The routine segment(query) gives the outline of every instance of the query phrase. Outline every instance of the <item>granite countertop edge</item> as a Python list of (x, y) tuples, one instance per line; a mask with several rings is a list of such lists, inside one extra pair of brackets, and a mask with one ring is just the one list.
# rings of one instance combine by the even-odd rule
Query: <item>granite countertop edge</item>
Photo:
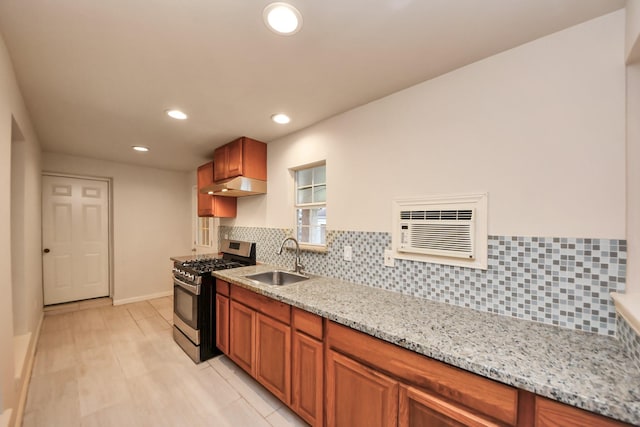
[[(493, 380), (598, 414), (640, 426), (640, 373), (633, 375), (635, 368), (629, 357), (619, 353), (624, 351), (618, 340), (610, 338), (475, 310), (405, 295), (399, 293), (320, 276), (312, 276), (309, 280), (286, 286), (273, 286), (246, 279), (246, 275), (283, 268), (265, 264), (255, 266), (215, 271), (213, 275), (234, 284), (307, 311), (412, 351)], [(518, 343), (524, 354), (532, 350), (534, 359), (545, 359), (541, 365), (538, 360), (529, 360), (516, 352), (503, 355), (476, 348), (467, 342), (475, 334), (475, 330), (485, 328), (487, 333), (495, 332), (484, 326), (483, 321), (495, 324), (506, 331), (535, 330), (532, 335), (540, 334), (539, 342), (525, 342), (517, 337), (502, 336), (497, 339), (500, 345), (510, 341)], [(394, 323), (394, 314), (384, 313), (375, 321), (371, 315), (374, 310), (365, 305), (375, 303), (386, 304), (389, 300), (421, 309), (419, 321), (413, 328), (397, 325), (395, 330), (384, 322)], [(600, 359), (584, 361), (574, 355), (570, 344), (583, 353), (592, 346), (597, 354), (601, 345), (607, 348)], [(450, 337), (457, 317), (478, 320), (475, 326), (464, 325), (467, 329), (454, 338)], [(446, 324), (454, 324), (449, 330), (439, 328), (440, 319), (429, 318), (432, 310), (447, 314)], [(426, 335), (420, 326), (434, 322)], [(391, 306), (396, 311), (395, 315), (402, 317), (402, 307)], [(536, 348), (551, 348), (545, 353), (536, 354)], [(404, 335), (405, 330), (419, 333), (415, 336)], [(361, 296), (357, 301), (349, 300), (353, 295)], [(557, 358), (563, 366), (556, 367), (554, 362)], [(614, 363), (625, 363), (624, 367), (616, 367)], [(457, 351), (446, 350), (447, 346), (461, 350)], [(590, 371), (588, 376), (581, 377), (585, 370)], [(488, 338), (480, 333), (480, 339)], [(431, 342), (442, 342), (438, 346)]]

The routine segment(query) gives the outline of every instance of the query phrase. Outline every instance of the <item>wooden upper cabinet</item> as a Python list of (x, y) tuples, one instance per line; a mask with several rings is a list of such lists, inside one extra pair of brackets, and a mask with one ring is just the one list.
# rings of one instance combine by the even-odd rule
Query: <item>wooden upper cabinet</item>
[(198, 167), (197, 172), (198, 204), (198, 217), (225, 217), (232, 218), (236, 216), (237, 212), (237, 199), (233, 197), (214, 196), (200, 193), (200, 189), (213, 183), (214, 167), (214, 162), (210, 162)]
[(214, 162), (215, 166), (213, 180), (216, 182), (235, 177), (242, 176), (266, 181), (267, 177), (266, 159), (267, 153), (267, 148), (265, 143), (245, 137), (241, 137), (227, 144), (216, 149), (214, 153)]
[(243, 175), (243, 152), (244, 138), (239, 139), (234, 141), (227, 145), (228, 149), (227, 152), (227, 159), (226, 172), (227, 178)]

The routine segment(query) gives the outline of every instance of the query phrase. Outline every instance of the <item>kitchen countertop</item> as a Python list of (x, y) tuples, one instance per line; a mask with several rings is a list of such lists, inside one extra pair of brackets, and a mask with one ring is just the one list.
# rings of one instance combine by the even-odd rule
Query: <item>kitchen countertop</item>
[(255, 266), (215, 271), (214, 276), (368, 334), (413, 351), (494, 380), (550, 398), (554, 400), (640, 426), (640, 374), (618, 340), (611, 338), (478, 311), (330, 278), (314, 276), (309, 280), (285, 286), (263, 285), (242, 276), (282, 268), (265, 264)]

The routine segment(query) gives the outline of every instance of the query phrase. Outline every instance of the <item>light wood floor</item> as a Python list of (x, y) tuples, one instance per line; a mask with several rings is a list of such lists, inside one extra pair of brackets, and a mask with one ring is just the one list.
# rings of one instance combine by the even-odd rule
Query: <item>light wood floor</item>
[(172, 303), (171, 296), (127, 305), (90, 307), (71, 312), (46, 312), (35, 360), (24, 417), (23, 426), (69, 427), (78, 426), (190, 426), (250, 427), (271, 426), (305, 426), (306, 424), (256, 382), (224, 356), (215, 358), (198, 365), (194, 364), (173, 341), (171, 333)]

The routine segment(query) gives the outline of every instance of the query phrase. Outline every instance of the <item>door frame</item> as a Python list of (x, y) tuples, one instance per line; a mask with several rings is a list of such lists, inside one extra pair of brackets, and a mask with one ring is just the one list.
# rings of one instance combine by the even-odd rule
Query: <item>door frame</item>
[[(83, 175), (43, 171), (41, 177), (47, 176), (79, 179), (95, 181), (106, 182), (108, 191), (107, 192), (107, 209), (108, 219), (107, 223), (108, 233), (108, 252), (108, 275), (109, 293), (108, 297), (113, 301), (114, 291), (114, 270), (113, 261), (114, 257), (113, 250), (114, 246), (113, 235), (113, 191), (113, 179), (109, 177), (104, 177), (87, 175)], [(43, 291), (44, 293), (44, 270), (43, 272), (42, 283)], [(42, 216), (42, 223), (44, 220), (44, 216)]]

